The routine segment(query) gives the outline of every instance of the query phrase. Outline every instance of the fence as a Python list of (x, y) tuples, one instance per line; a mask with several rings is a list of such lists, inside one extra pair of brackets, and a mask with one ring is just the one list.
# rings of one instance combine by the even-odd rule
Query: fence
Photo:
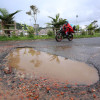
[[(1, 20), (0, 24), (1, 26), (1, 30), (0, 34), (2, 35), (6, 35), (6, 33), (8, 30), (11, 34), (11, 31), (14, 31), (16, 35), (17, 28), (16, 30), (16, 22), (15, 22), (11, 24), (4, 24)], [(3, 27), (5, 26), (13, 26), (15, 28), (13, 29), (8, 29)]]

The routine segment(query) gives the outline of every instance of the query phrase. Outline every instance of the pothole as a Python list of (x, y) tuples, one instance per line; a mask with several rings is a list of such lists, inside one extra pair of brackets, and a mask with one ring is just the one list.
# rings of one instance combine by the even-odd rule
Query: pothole
[(96, 83), (99, 79), (98, 72), (94, 67), (90, 66), (87, 64), (80, 62), (67, 59), (66, 59), (63, 57), (58, 56), (43, 52), (38, 51), (33, 49), (34, 48), (18, 48), (16, 49), (10, 53), (9, 54), (7, 57), (7, 65), (16, 69), (19, 71), (31, 74), (38, 77), (48, 77), (52, 79), (57, 80), (61, 82), (65, 82), (67, 81), (71, 84), (76, 84), (74, 83), (81, 84), (90, 85)]

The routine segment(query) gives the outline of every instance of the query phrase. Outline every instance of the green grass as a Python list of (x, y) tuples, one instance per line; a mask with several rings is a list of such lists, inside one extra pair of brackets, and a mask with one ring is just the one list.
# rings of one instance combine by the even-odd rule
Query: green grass
[(89, 38), (96, 37), (100, 37), (100, 33), (96, 33), (93, 35), (76, 35), (75, 33), (74, 38)]
[[(46, 36), (35, 36), (31, 37), (25, 36), (13, 36), (9, 38), (9, 37), (4, 36), (0, 36), (0, 41), (12, 41), (16, 40), (14, 41), (19, 40), (31, 40), (44, 39), (55, 39), (55, 38), (54, 34), (53, 36), (44, 35)], [(74, 38), (74, 39), (77, 38), (87, 38), (96, 37), (100, 37), (100, 33), (96, 33), (95, 35), (76, 35), (75, 33)]]
[(9, 37), (4, 36), (0, 36), (0, 41), (6, 41), (19, 40), (31, 40), (44, 39), (53, 39), (55, 37), (53, 36), (36, 36), (32, 37), (24, 36), (23, 37), (19, 36), (13, 36), (9, 38)]

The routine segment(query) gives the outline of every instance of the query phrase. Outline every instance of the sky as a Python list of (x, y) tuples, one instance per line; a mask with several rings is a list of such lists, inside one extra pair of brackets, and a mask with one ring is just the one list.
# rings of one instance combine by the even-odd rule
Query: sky
[[(16, 10), (20, 10), (22, 11), (16, 14), (14, 19), (15, 21), (23, 24), (27, 24), (33, 26), (34, 22), (35, 23), (32, 17), (26, 14), (27, 11), (30, 11), (30, 6), (33, 5), (34, 5), (39, 9), (40, 13), (37, 14), (37, 25), (38, 23), (40, 27), (46, 27), (46, 23), (52, 22), (51, 21), (51, 19), (47, 16), (55, 17), (58, 13), (60, 14), (60, 18), (66, 19), (68, 20), (70, 24), (76, 25), (78, 24), (82, 27), (86, 26), (84, 25), (89, 25), (92, 21), (96, 20), (99, 22), (97, 23), (100, 27), (100, 0), (0, 0), (0, 8), (5, 8), (10, 12), (8, 13), (12, 13), (16, 11)], [(78, 15), (78, 17), (75, 16)]]

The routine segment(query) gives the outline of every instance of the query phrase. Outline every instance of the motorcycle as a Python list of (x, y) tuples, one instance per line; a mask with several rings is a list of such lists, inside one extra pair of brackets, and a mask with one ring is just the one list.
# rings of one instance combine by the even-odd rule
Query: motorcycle
[(57, 31), (56, 34), (55, 38), (57, 42), (61, 42), (63, 38), (64, 40), (66, 38), (70, 41), (74, 40), (73, 39), (73, 35), (70, 31), (67, 36), (63, 30), (62, 28), (61, 30)]

